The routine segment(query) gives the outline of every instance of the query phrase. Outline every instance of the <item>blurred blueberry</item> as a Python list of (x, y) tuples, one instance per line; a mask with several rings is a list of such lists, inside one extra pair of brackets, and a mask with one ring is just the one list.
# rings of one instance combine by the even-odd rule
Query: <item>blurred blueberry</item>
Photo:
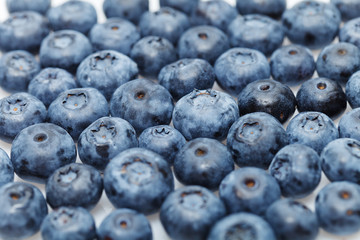
[(360, 71), (357, 71), (352, 75), (346, 85), (345, 91), (347, 100), (352, 108), (356, 108), (360, 107)]
[(339, 135), (340, 138), (352, 138), (357, 140), (360, 141), (360, 130), (359, 132), (360, 126), (360, 108), (356, 108), (344, 114), (340, 120), (338, 125)]
[(342, 20), (347, 21), (345, 20), (350, 20), (355, 18), (360, 17), (360, 2), (357, 0), (330, 0), (330, 2), (336, 6), (340, 12), (341, 14)]
[(33, 11), (38, 12), (42, 14), (45, 14), (50, 7), (51, 5), (51, 0), (6, 0), (6, 4), (7, 8), (10, 13), (22, 11)]
[(347, 42), (353, 44), (358, 47), (360, 47), (360, 37), (359, 33), (360, 29), (360, 17), (353, 19), (345, 23), (344, 24), (339, 33), (339, 41), (342, 42)]
[(149, 10), (149, 0), (105, 0), (103, 3), (103, 10), (107, 18), (111, 18), (116, 17), (123, 18), (131, 21), (137, 24), (141, 16), (144, 12)]
[(286, 9), (286, 0), (264, 0), (260, 1), (256, 0), (237, 0), (236, 3), (237, 8), (240, 14), (244, 15), (251, 14), (260, 14), (267, 15), (273, 18), (280, 18), (282, 14)]
[(4, 150), (0, 148), (0, 187), (6, 184), (14, 181), (14, 169), (11, 161), (9, 157), (5, 151)]
[(170, 7), (178, 10), (190, 15), (190, 14), (194, 8), (196, 8), (199, 2), (199, 0), (160, 0), (160, 6), (163, 7)]

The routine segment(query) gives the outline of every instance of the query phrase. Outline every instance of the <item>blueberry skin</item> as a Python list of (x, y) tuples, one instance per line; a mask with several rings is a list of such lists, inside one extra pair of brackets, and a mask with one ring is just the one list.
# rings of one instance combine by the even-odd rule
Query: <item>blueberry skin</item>
[(210, 1), (200, 1), (197, 6), (192, 10), (191, 15), (191, 21), (192, 25), (211, 25), (216, 27), (225, 32), (227, 29), (229, 24), (237, 17), (238, 13), (235, 7), (231, 6), (230, 4), (225, 1), (212, 0)]
[(61, 31), (52, 32), (42, 41), (39, 54), (41, 64), (43, 68), (50, 67), (59, 67), (71, 72), (75, 72), (78, 66), (82, 60), (92, 53), (92, 47), (90, 42), (85, 35), (79, 32), (72, 30), (59, 30)]
[(110, 112), (113, 117), (119, 117), (129, 121), (139, 135), (145, 129), (152, 126), (163, 124), (167, 125), (171, 123), (171, 118), (174, 106), (171, 95), (164, 87), (149, 80), (143, 79), (137, 79), (121, 85), (115, 92), (110, 102)]
[(70, 73), (63, 69), (57, 68), (45, 68), (38, 73), (30, 82), (28, 86), (28, 92), (36, 97), (43, 102), (47, 108), (56, 98), (60, 93), (69, 89), (76, 88), (77, 84), (74, 78)]
[(269, 223), (277, 236), (278, 239), (285, 240), (315, 240), (318, 234), (319, 230), (319, 224), (317, 220), (316, 214), (314, 213), (304, 205), (298, 202), (291, 199), (281, 199), (272, 204), (266, 211), (266, 219)]
[(97, 23), (97, 16), (96, 11), (93, 5), (87, 2), (78, 0), (76, 1), (68, 1), (56, 7), (51, 7), (47, 13), (47, 17), (49, 20), (52, 29), (55, 31), (66, 29), (71, 29), (82, 33), (87, 34), (92, 27)]
[(41, 233), (42, 239), (47, 240), (65, 240), (69, 239), (78, 240), (91, 240), (96, 239), (96, 229), (95, 222), (92, 216), (86, 209), (79, 207), (74, 208), (72, 207), (60, 207), (52, 212), (46, 216), (41, 225)]
[(359, 119), (360, 113), (360, 108), (356, 108), (344, 114), (340, 120), (338, 125), (339, 135), (340, 138), (351, 138), (360, 141), (360, 135), (358, 129), (360, 129), (360, 117)]
[(40, 65), (33, 55), (28, 52), (21, 50), (16, 50), (5, 53), (0, 60), (0, 86), (5, 90), (9, 92), (17, 92), (26, 91), (28, 87), (29, 82), (37, 75), (40, 70)]
[(312, 148), (319, 154), (327, 144), (333, 140), (338, 138), (339, 134), (337, 129), (334, 123), (328, 116), (323, 113), (317, 112), (313, 112), (309, 111), (300, 113), (293, 118), (289, 123), (287, 127), (286, 131), (288, 138), (290, 144), (296, 143), (303, 144)]
[(330, 79), (326, 78), (316, 78), (305, 81), (300, 88), (297, 93), (296, 97), (297, 103), (297, 107), (299, 112), (311, 111), (315, 111), (324, 113), (331, 118), (335, 118), (341, 114), (346, 108), (347, 102), (345, 93), (344, 93), (340, 84)]
[(205, 187), (211, 190), (215, 190), (219, 187), (220, 183), (225, 176), (234, 170), (234, 162), (231, 154), (228, 150), (225, 145), (216, 140), (207, 138), (197, 138), (190, 141), (183, 146), (177, 154), (174, 163), (174, 173), (177, 179), (184, 185), (197, 185)]
[(105, 96), (107, 100), (110, 100), (112, 95), (117, 88), (123, 84), (133, 79), (137, 78), (139, 71), (136, 63), (127, 56), (115, 51), (109, 50), (104, 50), (90, 55), (82, 61), (77, 70), (77, 80), (82, 88), (92, 87), (97, 89)]
[(360, 227), (360, 216), (356, 213), (360, 211), (360, 186), (354, 183), (345, 181), (335, 182), (326, 185), (318, 194), (315, 201), (315, 209), (320, 226), (326, 231), (336, 235), (347, 235), (359, 231)]
[(321, 163), (322, 169), (327, 177), (331, 181), (346, 181), (353, 182), (359, 184), (360, 182), (360, 168), (358, 164), (360, 157), (360, 142), (354, 139), (346, 138), (341, 138), (332, 141), (324, 148), (321, 154)]
[(62, 206), (81, 207), (91, 210), (97, 203), (101, 197), (103, 189), (103, 181), (100, 172), (93, 167), (88, 165), (76, 163), (72, 163), (57, 169), (49, 178), (46, 183), (45, 189), (46, 191), (46, 199), (49, 205), (54, 209), (56, 209)]
[(77, 88), (73, 89), (70, 89), (59, 94), (57, 98), (51, 103), (48, 109), (48, 113), (47, 117), (49, 122), (53, 123), (62, 127), (71, 135), (74, 140), (77, 140), (82, 131), (86, 128), (93, 122), (99, 118), (109, 115), (109, 108), (108, 103), (105, 98), (97, 89), (93, 88)]
[(187, 186), (176, 190), (167, 197), (161, 208), (160, 215), (160, 219), (163, 226), (170, 237), (175, 240), (189, 239), (196, 240), (205, 239), (213, 224), (222, 218), (226, 215), (226, 210), (222, 201), (206, 188), (198, 186)]
[(239, 16), (232, 21), (227, 30), (227, 33), (229, 37), (231, 47), (241, 47), (254, 49), (259, 51), (263, 53), (264, 55), (269, 56), (278, 48), (282, 45), (285, 35), (283, 27), (280, 23), (266, 16), (257, 14), (252, 14), (244, 16)]
[(283, 196), (294, 198), (302, 198), (312, 193), (312, 192), (318, 185), (321, 179), (321, 164), (319, 155), (311, 148), (305, 145), (299, 144), (292, 144), (284, 147), (274, 157), (269, 167), (269, 173), (275, 178), (279, 185)]
[(346, 22), (340, 30), (339, 35), (339, 41), (342, 42), (347, 42), (353, 44), (358, 47), (360, 47), (360, 33), (359, 35), (360, 27), (360, 17), (359, 17)]
[(240, 93), (238, 97), (238, 102), (239, 110), (242, 115), (253, 112), (264, 112), (268, 113), (278, 119), (282, 123), (286, 122), (293, 114), (295, 112), (296, 102), (295, 96), (289, 87), (281, 83), (274, 80), (268, 79), (263, 80), (258, 80), (254, 82), (248, 84)]
[(285, 84), (290, 85), (295, 85), (303, 81), (311, 78), (315, 72), (316, 66), (312, 53), (309, 49), (303, 46), (299, 45), (291, 44), (293, 45), (284, 46), (276, 50), (272, 55), (270, 61), (271, 74), (274, 79)]
[(220, 184), (219, 191), (219, 196), (226, 206), (228, 213), (243, 212), (247, 212), (259, 215), (264, 215), (267, 209), (270, 205), (281, 197), (280, 188), (275, 179), (264, 170), (252, 167), (245, 167), (236, 170), (227, 175)]
[(332, 4), (316, 1), (308, 0), (306, 1), (301, 1), (291, 8), (285, 11), (282, 16), (282, 21), (286, 34), (290, 41), (297, 44), (304, 45), (312, 49), (317, 49), (327, 45), (337, 36), (341, 19), (341, 15), (337, 8)]
[(160, 5), (161, 7), (165, 7), (165, 6), (173, 8), (183, 12), (189, 15), (190, 15), (193, 9), (196, 8), (199, 2), (199, 0), (160, 0)]
[(212, 88), (216, 79), (215, 72), (213, 68), (206, 60), (197, 58), (191, 59), (186, 58), (170, 64), (162, 68), (158, 76), (159, 84), (163, 86), (168, 89), (172, 96), (177, 100), (189, 93), (195, 89), (207, 89)]
[(276, 240), (275, 235), (269, 223), (262, 218), (256, 215), (249, 213), (235, 213), (237, 214), (232, 214), (222, 219), (215, 224), (208, 235), (207, 240), (218, 240), (241, 239), (266, 240)]
[(47, 113), (46, 108), (42, 102), (35, 97), (27, 93), (22, 92), (20, 93), (16, 93), (0, 100), (0, 138), (5, 141), (11, 142), (21, 130), (27, 127), (35, 124), (44, 122), (46, 118)]
[(229, 42), (228, 38), (224, 32), (215, 27), (211, 26), (204, 25), (200, 26), (193, 27), (184, 32), (180, 38), (178, 42), (178, 54), (180, 59), (185, 58), (201, 58), (207, 60), (210, 64), (214, 64), (217, 58), (224, 52), (229, 49)]
[(143, 131), (139, 137), (139, 147), (148, 149), (159, 154), (171, 165), (172, 165), (176, 156), (180, 149), (185, 145), (186, 141), (183, 135), (179, 131), (172, 127), (167, 125), (159, 125), (157, 126), (149, 127)]
[(286, 0), (267, 0), (259, 2), (260, 1), (254, 0), (249, 0), (245, 1), (241, 0), (237, 0), (236, 2), (236, 6), (240, 14), (244, 15), (251, 14), (260, 14), (267, 15), (273, 18), (280, 18), (282, 14), (286, 9)]
[(265, 169), (269, 166), (276, 153), (283, 147), (288, 144), (288, 138), (284, 129), (280, 122), (270, 115), (263, 112), (254, 112), (241, 117), (231, 126), (227, 136), (227, 146), (233, 156), (235, 162), (239, 167), (248, 166), (253, 166)]
[(137, 63), (141, 74), (149, 77), (156, 76), (164, 66), (168, 64), (177, 60), (177, 57), (175, 49), (171, 42), (164, 38), (155, 36), (148, 36), (139, 40), (133, 47), (130, 54), (131, 58)]
[(0, 237), (3, 239), (21, 239), (29, 237), (39, 231), (42, 221), (48, 213), (46, 202), (40, 190), (36, 187), (28, 183), (20, 182), (16, 182), (12, 183), (8, 183), (0, 188), (0, 202), (2, 203), (2, 207), (0, 210), (0, 217), (2, 220), (0, 223)]
[(113, 50), (117, 51), (126, 55), (130, 55), (130, 52), (133, 46), (140, 38), (140, 34), (135, 25), (129, 21), (119, 18), (110, 18), (105, 22), (100, 24), (100, 23), (94, 25), (89, 34), (89, 39), (93, 47), (94, 51), (109, 50)]
[(105, 0), (103, 4), (103, 10), (107, 18), (111, 18), (116, 17), (123, 18), (133, 22), (136, 24), (140, 19), (141, 16), (144, 12), (149, 10), (149, 0), (131, 0), (133, 1), (125, 0)]
[(78, 140), (78, 151), (80, 159), (84, 164), (90, 165), (101, 171), (104, 170), (109, 161), (121, 152), (129, 148), (136, 147), (138, 146), (138, 142), (135, 130), (130, 124), (130, 123), (123, 119), (114, 117), (102, 117), (95, 121), (82, 132)]
[(10, 13), (22, 11), (33, 11), (37, 12), (41, 14), (45, 14), (50, 7), (51, 5), (51, 0), (6, 0), (6, 6), (9, 12)]
[(106, 194), (111, 203), (117, 208), (130, 208), (145, 214), (148, 215), (156, 212), (161, 206), (168, 194), (174, 190), (174, 181), (170, 166), (163, 157), (149, 150), (141, 148), (132, 148), (122, 152), (112, 159), (105, 169), (104, 176), (104, 186)]
[(360, 107), (360, 99), (359, 95), (360, 91), (360, 71), (357, 71), (352, 75), (346, 85), (345, 90), (347, 100), (352, 108), (354, 109)]
[(265, 56), (260, 52), (256, 50), (245, 48), (232, 48), (221, 55), (216, 61), (214, 67), (217, 78), (217, 82), (221, 88), (225, 90), (229, 93), (233, 95), (239, 94), (244, 87), (249, 83), (261, 79), (265, 79), (270, 78), (270, 67), (268, 62)]
[(316, 64), (316, 68), (319, 76), (332, 79), (342, 84), (346, 84), (351, 75), (360, 69), (360, 49), (353, 44), (344, 42), (340, 42), (329, 45), (323, 49), (318, 57)]
[(48, 21), (45, 17), (36, 12), (30, 11), (23, 11), (21, 12), (16, 12), (11, 14), (7, 20), (0, 24), (0, 49), (3, 51), (21, 50), (34, 51), (38, 50), (43, 39), (48, 35), (50, 31)]
[(6, 184), (14, 181), (14, 169), (11, 161), (7, 154), (4, 150), (0, 148), (0, 187), (1, 187)]
[(12, 143), (11, 154), (11, 159), (16, 174), (23, 179), (36, 182), (44, 183), (51, 174), (57, 169), (67, 164), (75, 162), (76, 158), (76, 147), (73, 140), (67, 132), (59, 126), (49, 123), (40, 123), (28, 127), (22, 130), (16, 137)]
[(152, 240), (152, 231), (151, 226), (147, 218), (142, 214), (130, 209), (123, 208), (115, 210), (106, 217), (103, 221), (98, 229), (98, 234), (99, 240), (113, 239), (114, 240), (128, 239), (147, 240)]
[(139, 25), (140, 31), (142, 36), (150, 36), (150, 35), (162, 37), (168, 39), (171, 43), (175, 45), (180, 37), (184, 31), (190, 27), (189, 17), (183, 13), (177, 10), (173, 9), (169, 7), (161, 7), (158, 11), (154, 12), (146, 11), (142, 16), (140, 20)]
[(356, 0), (330, 0), (330, 2), (336, 6), (340, 12), (341, 14), (342, 20), (346, 21), (349, 20), (359, 17), (360, 17), (360, 3)]
[(191, 140), (200, 137), (213, 138), (220, 141), (225, 139), (230, 126), (234, 123), (239, 116), (239, 112), (238, 107), (234, 99), (226, 93), (210, 89), (206, 90), (195, 90), (181, 98), (175, 105), (173, 113), (173, 126), (182, 133), (187, 140)]

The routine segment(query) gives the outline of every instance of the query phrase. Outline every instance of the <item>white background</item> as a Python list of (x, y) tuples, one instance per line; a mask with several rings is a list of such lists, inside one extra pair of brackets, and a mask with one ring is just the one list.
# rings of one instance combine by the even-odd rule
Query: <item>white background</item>
[[(91, 212), (96, 222), (97, 228), (102, 221), (114, 208), (107, 198), (105, 192), (104, 192), (100, 201), (97, 205)], [(158, 214), (147, 216), (150, 221), (152, 227), (154, 240), (165, 240), (170, 239), (165, 232), (160, 222)], [(316, 195), (322, 187), (329, 183), (323, 173), (321, 182), (317, 189), (308, 197), (300, 200), (302, 202), (306, 204), (310, 209), (314, 210), (314, 202)], [(342, 237), (338, 237), (327, 233), (320, 229), (320, 233), (317, 239), (320, 240), (341, 240), (356, 240), (360, 239), (360, 233), (348, 236)], [(97, 10), (98, 16), (98, 21), (101, 23), (105, 21), (105, 17), (102, 10), (102, 0), (84, 0), (93, 4)], [(7, 19), (8, 13), (5, 4), (5, 0), (0, 0), (0, 20), (1, 22)], [(3, 148), (10, 156), (11, 145), (0, 140), (0, 147)], [(153, 11), (157, 10), (159, 6), (158, 0), (150, 0), (150, 10)], [(288, 8), (291, 7), (301, 0), (288, 0), (287, 2)], [(52, 0), (52, 6), (57, 6), (66, 1), (64, 0)], [(0, 89), (0, 99), (7, 96), (10, 94)], [(32, 240), (36, 240), (41, 239), (40, 233), (39, 233), (28, 239)], [(42, 191), (45, 195), (44, 185), (39, 184), (35, 184)], [(234, 5), (236, 0), (227, 0), (230, 4)], [(14, 181), (23, 181), (16, 176)], [(176, 180), (176, 187), (182, 186)], [(314, 56), (318, 56), (318, 51), (314, 52)], [(285, 40), (284, 44), (286, 45), (290, 43), (286, 40)], [(296, 93), (298, 87), (292, 90)], [(339, 118), (334, 121), (337, 125)], [(329, 2), (329, 0), (320, 0), (324, 2)], [(80, 162), (78, 158), (76, 162)], [(216, 85), (215, 87), (217, 90), (218, 88)], [(347, 111), (350, 110), (348, 106)], [(49, 206), (49, 212), (51, 209)], [(296, 112), (294, 115), (298, 113)]]

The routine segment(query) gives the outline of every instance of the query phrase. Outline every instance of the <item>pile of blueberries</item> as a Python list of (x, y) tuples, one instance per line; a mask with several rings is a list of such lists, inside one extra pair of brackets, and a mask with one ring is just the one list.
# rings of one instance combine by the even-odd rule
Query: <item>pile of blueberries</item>
[[(160, 221), (171, 239), (188, 240), (220, 240), (241, 239), (264, 240), (316, 240), (320, 227), (331, 234), (346, 235), (360, 231), (360, 2), (356, 0), (332, 0), (328, 3), (312, 0), (305, 0), (288, 9), (285, 0), (237, 0), (235, 7), (222, 0), (160, 0), (160, 10), (149, 12), (149, 0), (104, 0), (103, 9), (108, 20), (98, 24), (96, 9), (88, 2), (71, 0), (52, 8), (50, 0), (6, 0), (10, 17), (0, 25), (0, 86), (11, 95), (0, 100), (0, 139), (11, 144), (10, 157), (0, 148), (0, 239), (20, 239), (30, 237), (40, 230), (43, 240), (81, 240), (152, 239), (152, 229), (146, 216), (160, 211)], [(97, 229), (90, 212), (100, 200), (103, 191), (116, 210), (106, 217)], [(314, 212), (297, 200), (310, 195), (320, 183), (322, 171), (331, 182), (317, 194)], [(27, 181), (45, 184), (46, 199), (37, 187), (27, 182), (14, 182), (14, 174)], [(348, 102), (353, 109), (342, 116), (337, 127), (333, 121), (344, 113)], [(311, 50), (322, 49), (315, 62)], [(175, 177), (184, 187), (174, 188)], [(291, 41), (290, 45), (282, 46), (285, 36)], [(223, 91), (213, 89), (215, 81)], [(296, 96), (290, 87), (299, 87)], [(82, 163), (75, 163), (78, 154)], [(48, 204), (53, 210), (48, 215)], [(299, 114), (292, 118), (296, 108)], [(313, 78), (315, 69), (319, 77)], [(340, 42), (332, 43), (337, 36)]]

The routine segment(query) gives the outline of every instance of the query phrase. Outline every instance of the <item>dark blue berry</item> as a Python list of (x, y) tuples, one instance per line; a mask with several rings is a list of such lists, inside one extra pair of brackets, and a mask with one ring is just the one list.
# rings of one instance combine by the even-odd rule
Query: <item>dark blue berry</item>
[(280, 18), (283, 12), (285, 11), (286, 7), (286, 0), (265, 0), (261, 1), (255, 0), (237, 0), (236, 3), (237, 8), (240, 14), (244, 15), (251, 14), (260, 14), (267, 15), (273, 18)]
[(103, 4), (103, 9), (105, 14), (107, 18), (111, 18), (116, 17), (123, 18), (131, 21), (135, 23), (138, 23), (142, 14), (146, 11), (149, 10), (149, 0), (130, 0), (132, 1), (126, 0), (105, 0)]

